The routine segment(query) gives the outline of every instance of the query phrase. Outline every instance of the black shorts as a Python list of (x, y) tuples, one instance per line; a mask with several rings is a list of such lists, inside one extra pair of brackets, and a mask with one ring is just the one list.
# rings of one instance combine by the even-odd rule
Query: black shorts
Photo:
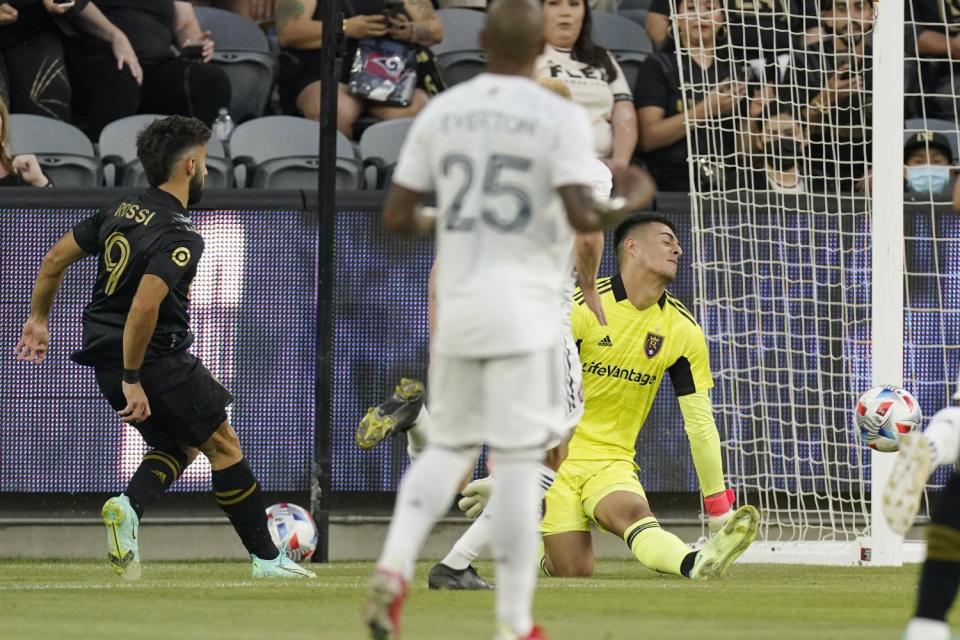
[[(234, 401), (231, 394), (215, 379), (197, 357), (187, 352), (162, 358), (145, 366), (141, 373), (141, 381), (150, 406), (151, 416), (145, 421), (134, 425), (151, 448), (166, 450), (181, 443), (196, 447), (207, 441), (227, 418), (225, 409)], [(127, 404), (122, 391), (122, 369), (97, 369), (95, 373), (99, 388), (114, 409), (120, 412)]]

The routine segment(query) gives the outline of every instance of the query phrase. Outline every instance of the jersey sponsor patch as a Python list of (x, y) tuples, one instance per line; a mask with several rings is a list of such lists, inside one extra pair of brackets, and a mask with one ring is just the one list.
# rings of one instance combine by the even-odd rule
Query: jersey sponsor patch
[(189, 249), (185, 247), (179, 247), (173, 251), (171, 257), (172, 261), (179, 267), (183, 267), (190, 263), (191, 253)]
[(664, 337), (660, 335), (648, 332), (645, 340), (644, 347), (645, 354), (648, 358), (652, 358), (659, 353), (663, 345)]

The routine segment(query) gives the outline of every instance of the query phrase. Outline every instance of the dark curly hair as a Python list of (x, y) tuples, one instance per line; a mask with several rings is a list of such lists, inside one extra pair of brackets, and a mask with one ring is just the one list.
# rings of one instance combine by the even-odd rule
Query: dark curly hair
[[(584, 14), (580, 32), (572, 48), (571, 55), (572, 59), (589, 65), (595, 68), (603, 69), (608, 83), (617, 79), (618, 75), (617, 69), (612, 60), (610, 55), (606, 49), (592, 42), (592, 15), (588, 0), (581, 0), (584, 8)], [(541, 0), (541, 5), (546, 1)]]
[(169, 180), (176, 161), (190, 148), (206, 145), (211, 137), (211, 130), (207, 125), (195, 118), (176, 115), (156, 120), (143, 129), (136, 137), (137, 155), (144, 168), (149, 184), (153, 187), (157, 187)]

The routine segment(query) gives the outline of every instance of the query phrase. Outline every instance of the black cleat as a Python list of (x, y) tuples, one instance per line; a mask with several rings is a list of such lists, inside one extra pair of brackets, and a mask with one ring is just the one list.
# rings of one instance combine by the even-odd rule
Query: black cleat
[(362, 449), (371, 449), (391, 435), (409, 430), (413, 425), (423, 405), (424, 385), (419, 380), (403, 378), (394, 390), (392, 396), (376, 407), (371, 407), (360, 422), (356, 435), (357, 445)]
[(442, 563), (438, 563), (432, 567), (428, 577), (428, 587), (433, 590), (491, 590), (495, 587), (480, 576), (472, 565), (463, 570), (455, 570)]

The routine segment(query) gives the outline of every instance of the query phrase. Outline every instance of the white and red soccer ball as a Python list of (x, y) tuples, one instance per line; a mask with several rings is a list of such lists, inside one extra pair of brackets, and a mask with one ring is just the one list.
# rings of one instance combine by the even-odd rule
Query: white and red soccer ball
[(862, 440), (868, 447), (883, 452), (894, 452), (898, 450), (900, 436), (920, 429), (922, 414), (919, 404), (911, 393), (897, 386), (886, 385), (871, 388), (861, 395), (856, 404), (856, 419)]
[(267, 522), (269, 531), (274, 542), (278, 548), (286, 542), (286, 555), (290, 560), (300, 563), (310, 558), (316, 549), (318, 542), (318, 532), (315, 524), (309, 512), (301, 507), (290, 503), (277, 503), (267, 508)]

